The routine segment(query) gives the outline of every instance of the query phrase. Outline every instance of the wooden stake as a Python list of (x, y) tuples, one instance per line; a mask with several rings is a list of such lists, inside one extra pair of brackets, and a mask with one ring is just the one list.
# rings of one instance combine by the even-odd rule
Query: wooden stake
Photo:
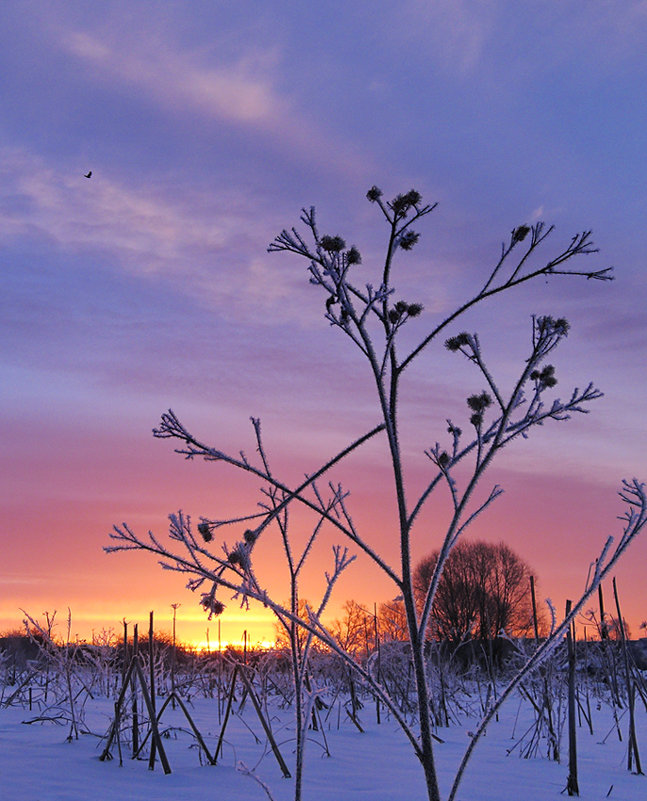
[[(377, 681), (381, 683), (381, 659), (380, 642), (378, 630), (377, 611), (376, 604), (374, 601), (374, 613), (373, 617), (374, 621), (374, 633), (375, 647), (377, 655)], [(379, 726), (381, 722), (380, 699), (376, 695), (376, 721)]]
[(216, 763), (219, 756), (226, 728), (231, 711), (234, 695), (236, 680), (238, 672), (238, 664), (236, 664), (233, 673), (223, 722), (218, 741), (214, 755), (214, 763)]
[[(572, 631), (572, 625), (569, 625), (567, 635), (568, 659), (568, 719), (569, 741), (569, 771), (566, 788), (569, 796), (579, 796), (577, 768), (576, 714), (575, 699), (575, 675), (576, 659), (575, 646)], [(565, 614), (566, 618), (570, 613), (572, 605), (571, 600), (567, 600)]]
[[(131, 680), (132, 690), (132, 758), (134, 759), (139, 749), (139, 730), (136, 683), (133, 675)], [(135, 624), (133, 635), (133, 651), (132, 660), (135, 664), (138, 659), (138, 624)]]
[[(151, 706), (153, 713), (153, 717), (155, 717), (155, 687), (154, 654), (153, 616), (153, 610), (149, 615), (149, 664), (150, 692)], [(156, 751), (156, 740), (152, 739), (149, 758), (149, 770), (154, 770)]]
[(283, 774), (284, 778), (291, 778), (291, 775), (283, 758), (279, 750), (271, 730), (264, 716), (258, 699), (249, 678), (246, 673), (246, 668), (242, 667), (240, 671), (241, 677), (245, 685), (253, 705), (270, 744), (275, 757)]
[(605, 615), (604, 602), (603, 595), (602, 586), (601, 583), (598, 587), (599, 608), (600, 612), (600, 635), (601, 639), (605, 640), (609, 638), (609, 633)]
[(628, 771), (632, 771), (634, 757), (635, 759), (636, 774), (643, 774), (640, 757), (638, 749), (635, 722), (635, 694), (629, 662), (625, 629), (620, 606), (615, 576), (613, 579), (613, 588), (614, 596), (618, 618), (618, 628), (621, 637), (625, 671), (629, 713)]
[(536, 643), (539, 639), (538, 622), (535, 589), (535, 582), (534, 577), (531, 573), (530, 578), (530, 582), (531, 596), (532, 608), (534, 631), (534, 636)]
[(135, 661), (135, 671), (139, 680), (144, 701), (148, 711), (152, 732), (153, 740), (156, 744), (162, 766), (165, 774), (170, 774), (171, 770), (162, 742), (157, 724), (157, 720), (151, 702), (150, 696), (147, 689), (144, 675), (141, 667), (137, 661)]

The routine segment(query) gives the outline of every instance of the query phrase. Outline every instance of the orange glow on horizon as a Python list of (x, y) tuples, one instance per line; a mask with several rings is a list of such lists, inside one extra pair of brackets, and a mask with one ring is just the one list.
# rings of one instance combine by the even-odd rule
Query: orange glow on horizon
[(258, 641), (244, 640), (226, 640), (216, 644), (212, 641), (201, 640), (177, 643), (189, 649), (201, 653), (215, 654), (224, 651), (228, 648), (239, 650), (247, 649), (247, 651), (268, 650), (275, 648), (277, 641), (262, 640)]

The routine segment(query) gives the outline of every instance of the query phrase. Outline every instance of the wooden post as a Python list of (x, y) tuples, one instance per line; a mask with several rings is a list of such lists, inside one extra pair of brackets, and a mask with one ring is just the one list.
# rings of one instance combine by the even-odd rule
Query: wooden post
[(178, 603), (173, 603), (171, 606), (173, 610), (172, 631), (172, 645), (173, 649), (172, 653), (171, 672), (171, 692), (173, 700), (173, 709), (175, 709), (175, 696), (176, 688), (175, 683), (177, 664), (176, 630), (176, 616), (177, 608), (181, 605)]
[[(133, 675), (131, 679), (132, 699), (132, 755), (134, 759), (139, 749), (139, 733), (138, 729), (139, 723), (138, 718), (137, 697), (137, 693), (135, 677)], [(133, 649), (132, 660), (135, 664), (138, 659), (138, 624), (135, 624), (133, 634)]]
[(115, 736), (119, 737), (119, 714), (126, 695), (127, 689), (131, 679), (134, 669), (134, 661), (131, 661), (126, 673), (118, 699), (115, 705), (115, 720), (111, 728), (105, 748), (100, 757), (101, 762), (110, 757), (110, 747)]
[(140, 683), (143, 699), (148, 712), (151, 726), (153, 740), (156, 744), (162, 766), (165, 774), (171, 774), (171, 769), (168, 762), (158, 729), (156, 716), (152, 707), (150, 697), (147, 689), (144, 675), (140, 664), (136, 660), (135, 665), (135, 671)]
[[(149, 617), (149, 666), (150, 688), (150, 698), (153, 718), (156, 716), (155, 691), (155, 676), (154, 653), (153, 615), (153, 611), (151, 611)], [(149, 771), (154, 769), (156, 753), (156, 739), (152, 737), (149, 758)]]
[(614, 596), (618, 618), (618, 628), (620, 633), (622, 645), (627, 690), (629, 714), (628, 770), (632, 772), (634, 759), (635, 757), (636, 774), (643, 774), (638, 748), (635, 724), (635, 690), (629, 664), (628, 652), (625, 629), (620, 606), (615, 577), (613, 579), (613, 586)]
[[(576, 656), (571, 624), (569, 624), (567, 635), (568, 659), (568, 720), (569, 742), (569, 771), (566, 788), (569, 796), (579, 796), (577, 769), (577, 754), (575, 706), (575, 678)], [(567, 600), (565, 616), (570, 614), (572, 604), (571, 600)]]
[(255, 710), (267, 737), (278, 764), (283, 774), (284, 778), (292, 778), (289, 770), (280, 752), (270, 727), (263, 713), (258, 699), (251, 683), (246, 673), (245, 666), (240, 669), (240, 675), (245, 685)]
[(608, 628), (605, 615), (604, 602), (603, 595), (602, 586), (601, 583), (598, 587), (599, 608), (600, 612), (600, 636), (603, 641), (609, 638)]
[(128, 653), (128, 636), (127, 634), (128, 626), (127, 622), (124, 617), (123, 622), (124, 635), (123, 648), (122, 673), (122, 685), (123, 685), (127, 669), (129, 664)]
[(533, 575), (531, 573), (530, 578), (530, 582), (531, 596), (532, 608), (534, 631), (534, 636), (536, 643), (539, 639), (538, 622), (535, 589), (535, 580)]
[(227, 704), (223, 721), (219, 737), (214, 755), (214, 764), (216, 763), (219, 756), (226, 728), (230, 715), (235, 691), (235, 687), (238, 671), (238, 664), (236, 664), (234, 668), (229, 692), (227, 700)]
[[(377, 679), (378, 683), (381, 682), (381, 658), (379, 634), (378, 630), (377, 611), (376, 604), (374, 601), (374, 632), (375, 648), (377, 656)], [(381, 722), (380, 699), (376, 695), (376, 721), (379, 726)]]

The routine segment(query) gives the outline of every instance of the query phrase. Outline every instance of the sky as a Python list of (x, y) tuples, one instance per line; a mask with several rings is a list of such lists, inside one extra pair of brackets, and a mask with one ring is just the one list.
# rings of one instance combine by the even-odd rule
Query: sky
[[(554, 358), (562, 398), (593, 380), (604, 393), (585, 416), (544, 427), (502, 453), (483, 489), (498, 481), (506, 491), (468, 536), (507, 542), (536, 571), (541, 599), (549, 597), (558, 611), (580, 591), (607, 535), (620, 533), (618, 489), (623, 478), (647, 479), (646, 364), (647, 50), (647, 3), (632, 0), (476, 3), (459, 0), (381, 2), (51, 2), (25, 0), (0, 4), (0, 259), (1, 493), (0, 631), (20, 626), (24, 611), (35, 617), (57, 610), (62, 635), (71, 609), (71, 635), (86, 638), (127, 622), (145, 624), (154, 609), (158, 628), (169, 630), (173, 603), (182, 639), (239, 640), (246, 629), (251, 640), (274, 639), (274, 623), (264, 610), (242, 611), (230, 600), (220, 622), (208, 621), (182, 575), (164, 571), (144, 553), (104, 554), (113, 525), (126, 522), (141, 534), (165, 535), (168, 514), (181, 509), (195, 519), (253, 512), (259, 499), (259, 482), (234, 476), (222, 465), (188, 462), (150, 432), (170, 407), (195, 435), (224, 451), (254, 453), (250, 416), (260, 417), (274, 469), (292, 485), (380, 420), (362, 355), (325, 321), (323, 299), (308, 282), (307, 263), (266, 249), (282, 228), (297, 225), (301, 208), (316, 205), (321, 230), (340, 235), (360, 248), (367, 281), (378, 274), (388, 232), (365, 194), (376, 183), (389, 198), (414, 187), (438, 206), (420, 227), (421, 242), (401, 259), (396, 285), (426, 308), (409, 330), (418, 339), (481, 286), (513, 227), (542, 220), (556, 226), (545, 251), (553, 256), (579, 231), (590, 230), (601, 252), (586, 257), (586, 267), (615, 267), (613, 283), (566, 278), (505, 293), (462, 322), (477, 333), (504, 384), (523, 367), (533, 313), (568, 317), (572, 331)], [(406, 374), (403, 399), (404, 445), (412, 487), (429, 473), (423, 450), (446, 437), (446, 417), (464, 415), (466, 393), (482, 389), (479, 378), (440, 348)], [(395, 560), (394, 510), (383, 442), (355, 454), (343, 475), (355, 516), (378, 548)], [(616, 573), (622, 607), (634, 637), (647, 614), (647, 535), (634, 545)], [(330, 614), (351, 598), (370, 605), (394, 598), (395, 588), (358, 559), (337, 586)], [(318, 544), (303, 594), (318, 599), (336, 538), (327, 531)], [(279, 598), (288, 598), (279, 549), (269, 545), (264, 556), (268, 584)], [(413, 544), (418, 559), (439, 545), (433, 519)]]

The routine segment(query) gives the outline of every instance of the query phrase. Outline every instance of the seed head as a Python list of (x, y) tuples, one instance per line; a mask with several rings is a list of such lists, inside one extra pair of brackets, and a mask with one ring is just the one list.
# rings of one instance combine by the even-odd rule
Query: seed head
[(448, 338), (445, 342), (445, 346), (448, 350), (453, 351), (457, 351), (463, 346), (469, 344), (469, 336), (467, 332), (461, 332), (461, 333), (453, 337)]
[(320, 244), (323, 249), (329, 252), (341, 252), (345, 247), (345, 242), (342, 237), (323, 235), (320, 240)]
[(411, 317), (416, 317), (420, 315), (424, 308), (422, 304), (416, 303), (410, 304), (405, 301), (401, 300), (396, 302), (394, 308), (389, 313), (389, 318), (392, 323), (396, 322), (405, 314)]
[(549, 315), (537, 317), (536, 326), (539, 334), (546, 336), (552, 335), (563, 336), (567, 336), (570, 326), (569, 322), (564, 318), (560, 318), (554, 319)]
[(467, 398), (467, 403), (470, 409), (479, 413), (491, 405), (492, 401), (491, 396), (485, 391), (478, 395), (472, 395)]
[(533, 370), (530, 375), (530, 378), (538, 383), (540, 389), (549, 388), (554, 387), (557, 383), (557, 379), (555, 376), (555, 367), (549, 364), (544, 366), (542, 370)]
[(209, 619), (213, 616), (219, 616), (225, 610), (225, 605), (214, 597), (212, 593), (203, 594), (200, 602), (204, 609), (209, 612)]
[(528, 225), (522, 225), (513, 230), (512, 235), (512, 240), (513, 244), (520, 242), (524, 240), (531, 229)]
[(412, 231), (405, 231), (400, 237), (398, 243), (401, 248), (407, 251), (411, 250), (418, 240), (419, 240), (420, 234), (416, 232)]
[(393, 199), (389, 205), (396, 215), (397, 216), (404, 216), (410, 207), (410, 203), (406, 195), (399, 194)]
[(198, 531), (202, 537), (205, 542), (210, 542), (213, 538), (213, 534), (210, 527), (209, 523), (204, 521), (199, 523), (197, 527)]
[(238, 566), (243, 572), (247, 572), (250, 568), (251, 564), (248, 545), (244, 542), (238, 542), (234, 548), (227, 554), (227, 559), (230, 564)]
[(410, 205), (416, 205), (421, 202), (422, 197), (420, 193), (415, 189), (411, 189), (405, 197)]
[(361, 264), (361, 257), (360, 253), (356, 247), (352, 246), (347, 252), (346, 256), (348, 264)]

